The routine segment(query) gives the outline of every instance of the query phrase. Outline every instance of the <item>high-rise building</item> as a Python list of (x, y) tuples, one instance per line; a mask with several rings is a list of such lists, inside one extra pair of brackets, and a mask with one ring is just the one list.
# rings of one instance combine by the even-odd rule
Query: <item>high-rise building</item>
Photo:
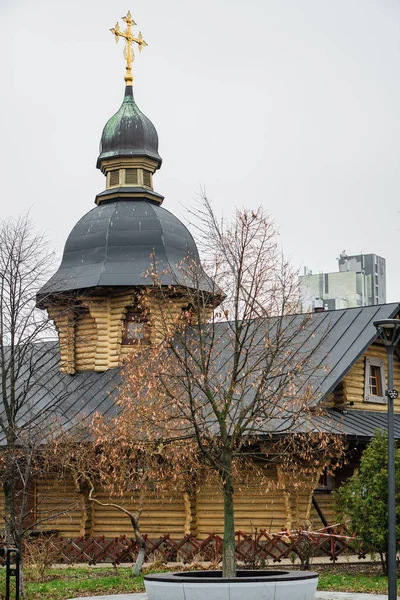
[(300, 285), (300, 298), (302, 311), (305, 312), (320, 308), (327, 310), (382, 304), (386, 303), (386, 260), (374, 254), (347, 255), (344, 250), (338, 259), (339, 272), (314, 274), (305, 267), (303, 275), (299, 277)]

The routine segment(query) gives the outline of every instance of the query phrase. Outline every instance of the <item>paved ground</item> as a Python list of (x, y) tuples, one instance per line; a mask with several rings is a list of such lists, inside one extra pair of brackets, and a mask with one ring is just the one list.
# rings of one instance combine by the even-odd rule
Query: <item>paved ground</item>
[(80, 598), (70, 599), (71, 600), (147, 600), (147, 597), (145, 593), (138, 593), (134, 594), (129, 594), (115, 595), (101, 596)]
[[(369, 564), (380, 563), (376, 560), (366, 559), (359, 559), (353, 556), (339, 556), (337, 559), (335, 564)], [(328, 556), (312, 558), (311, 567), (312, 570), (312, 565), (332, 565), (332, 562)], [(269, 567), (279, 568), (282, 566), (293, 566), (293, 562), (289, 559), (283, 559), (278, 563), (273, 563), (272, 561), (268, 563)], [(165, 565), (172, 568), (185, 566), (183, 562), (169, 562)], [(108, 563), (98, 563), (94, 565), (90, 565), (90, 568), (104, 568)], [(73, 568), (83, 567), (84, 568), (88, 567), (88, 563), (76, 563)], [(132, 562), (128, 563), (120, 563), (118, 567), (132, 567)], [(67, 564), (56, 564), (56, 568), (68, 568), (71, 566)], [(151, 567), (153, 563), (146, 563), (143, 564), (143, 569)], [(211, 564), (208, 562), (199, 562), (198, 565), (203, 565), (206, 567)], [(297, 568), (300, 565), (298, 560), (294, 563)]]
[[(316, 596), (316, 600), (387, 600), (387, 595), (356, 594), (348, 593), (321, 592), (317, 592)], [(140, 593), (138, 594), (130, 594), (114, 595), (79, 598), (71, 599), (72, 600), (147, 600), (146, 593)]]

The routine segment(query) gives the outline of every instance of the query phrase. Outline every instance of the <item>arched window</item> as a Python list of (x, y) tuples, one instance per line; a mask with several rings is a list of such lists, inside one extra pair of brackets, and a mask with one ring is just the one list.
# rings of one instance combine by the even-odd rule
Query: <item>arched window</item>
[(150, 330), (148, 322), (141, 311), (136, 310), (127, 312), (124, 325), (122, 340), (122, 344), (127, 345), (132, 345), (149, 342), (150, 338)]

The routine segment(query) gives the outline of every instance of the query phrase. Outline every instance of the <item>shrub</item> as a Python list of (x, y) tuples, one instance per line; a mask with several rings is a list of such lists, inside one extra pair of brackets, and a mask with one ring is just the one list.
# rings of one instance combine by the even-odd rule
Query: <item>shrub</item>
[(48, 569), (61, 560), (61, 553), (60, 549), (57, 545), (57, 535), (51, 535), (49, 536), (41, 536), (34, 538), (26, 538), (24, 545), (24, 555), (25, 563), (29, 570), (29, 578), (34, 581), (45, 582), (46, 573)]
[[(365, 550), (379, 554), (384, 574), (386, 575), (388, 535), (388, 476), (387, 435), (381, 432), (377, 432), (372, 440), (363, 452), (359, 468), (353, 475), (335, 494), (335, 505), (341, 518), (349, 520), (348, 526), (351, 533), (356, 533)], [(396, 448), (395, 453), (396, 487), (397, 492), (396, 503), (397, 537), (397, 547), (399, 547), (400, 527), (400, 450)]]

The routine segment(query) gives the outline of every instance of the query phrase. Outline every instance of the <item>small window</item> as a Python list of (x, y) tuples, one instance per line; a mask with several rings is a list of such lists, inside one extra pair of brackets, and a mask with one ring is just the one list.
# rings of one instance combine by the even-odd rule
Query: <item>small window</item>
[(369, 375), (369, 394), (375, 396), (383, 396), (382, 391), (381, 378), (380, 367), (371, 364)]
[(143, 184), (148, 187), (151, 187), (151, 175), (150, 171), (144, 170), (143, 171)]
[(138, 184), (138, 169), (126, 169), (125, 174), (125, 183), (128, 184)]
[(150, 331), (148, 322), (140, 311), (133, 311), (127, 313), (124, 325), (122, 344), (127, 345), (134, 345), (148, 342), (150, 337)]
[(119, 184), (119, 170), (114, 170), (110, 171), (110, 186), (114, 186)]
[(329, 294), (329, 276), (330, 275), (326, 274), (324, 276), (324, 292), (325, 294)]
[(380, 359), (371, 357), (366, 357), (365, 362), (365, 377), (364, 400), (366, 402), (380, 403), (381, 404), (386, 403), (385, 388), (385, 380), (384, 361)]

